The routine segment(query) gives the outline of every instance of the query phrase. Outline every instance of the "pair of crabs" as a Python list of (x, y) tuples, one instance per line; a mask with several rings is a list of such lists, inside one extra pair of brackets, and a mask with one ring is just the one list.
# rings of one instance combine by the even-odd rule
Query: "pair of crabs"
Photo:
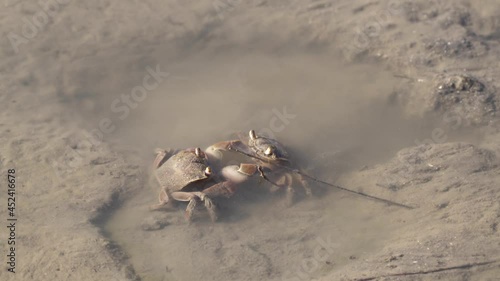
[[(188, 202), (185, 215), (187, 220), (191, 221), (196, 206), (199, 202), (203, 202), (212, 220), (217, 221), (216, 205), (211, 200), (216, 197), (229, 197), (235, 192), (237, 185), (256, 175), (260, 176), (277, 186), (286, 188), (286, 199), (287, 205), (292, 205), (294, 194), (293, 183), (295, 178), (299, 180), (307, 195), (311, 195), (311, 189), (301, 174), (295, 173), (288, 155), (283, 145), (273, 139), (257, 135), (254, 130), (250, 130), (248, 137), (242, 136), (237, 140), (219, 142), (207, 148), (205, 152), (198, 148), (190, 148), (177, 151), (157, 150), (157, 155), (154, 164), (156, 178), (161, 187), (158, 204), (151, 207), (152, 210), (162, 209), (172, 199), (178, 201), (184, 201)], [(239, 165), (231, 165), (224, 167), (220, 170), (220, 176), (213, 175), (212, 167), (219, 166), (223, 151), (233, 151), (238, 152), (249, 157), (253, 163), (243, 163)], [(203, 187), (212, 179), (216, 179), (216, 183), (208, 187)], [(266, 173), (272, 173), (276, 181), (270, 181)]]

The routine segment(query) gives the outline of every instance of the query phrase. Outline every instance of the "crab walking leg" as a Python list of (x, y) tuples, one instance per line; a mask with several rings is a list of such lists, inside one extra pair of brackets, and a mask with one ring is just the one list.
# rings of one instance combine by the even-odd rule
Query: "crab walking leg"
[(155, 151), (156, 157), (153, 164), (153, 168), (156, 169), (162, 165), (166, 160), (172, 156), (173, 152), (173, 150), (169, 149), (165, 150), (165, 149), (156, 148)]
[(196, 194), (196, 192), (188, 192), (176, 191), (178, 192), (173, 192), (171, 195), (174, 200), (181, 201), (185, 201), (185, 202), (189, 201), (188, 206), (187, 206), (185, 215), (187, 221), (191, 221), (193, 213), (196, 207), (197, 203), (198, 200), (201, 199), (199, 195)]
[(293, 176), (289, 173), (284, 173), (276, 182), (276, 184), (282, 187), (286, 187), (286, 191), (285, 204), (288, 207), (294, 204), (294, 197), (295, 191), (293, 188)]
[(310, 197), (311, 195), (312, 197), (312, 191), (308, 183), (304, 177), (300, 174), (296, 174), (296, 175), (305, 191), (306, 195)]
[(159, 194), (159, 203), (155, 205), (150, 206), (150, 210), (153, 211), (155, 211), (163, 208), (169, 201), (169, 197), (165, 189), (162, 189)]
[(216, 207), (212, 201), (205, 193), (201, 192), (186, 192), (178, 191), (171, 194), (172, 198), (177, 201), (182, 201), (189, 202), (187, 206), (185, 215), (187, 220), (190, 221), (192, 220), (192, 216), (197, 205), (198, 200), (203, 201), (208, 211), (211, 218), (214, 223), (217, 219), (216, 211)]
[[(213, 222), (217, 221), (218, 218), (216, 210), (216, 206), (208, 196), (203, 192), (187, 192), (191, 195), (203, 201), (206, 208), (212, 221)], [(189, 204), (190, 204), (191, 204), (191, 200)], [(189, 205), (188, 204), (188, 209), (189, 207)], [(185, 211), (188, 212), (188, 210)], [(192, 203), (195, 204), (197, 203)]]

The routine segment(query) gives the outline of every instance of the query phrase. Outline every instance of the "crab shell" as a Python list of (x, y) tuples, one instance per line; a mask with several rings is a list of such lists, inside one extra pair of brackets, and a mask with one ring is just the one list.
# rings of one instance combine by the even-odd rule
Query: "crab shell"
[(285, 163), (290, 162), (288, 154), (284, 146), (276, 140), (262, 136), (257, 136), (254, 130), (250, 130), (249, 135), (246, 142), (251, 150), (260, 158), (272, 163), (281, 162)]
[(156, 169), (156, 177), (161, 186), (165, 188), (170, 192), (180, 191), (190, 184), (196, 182), (208, 179), (210, 175), (210, 169), (206, 155), (198, 149), (186, 149), (178, 152), (165, 161), (161, 166)]

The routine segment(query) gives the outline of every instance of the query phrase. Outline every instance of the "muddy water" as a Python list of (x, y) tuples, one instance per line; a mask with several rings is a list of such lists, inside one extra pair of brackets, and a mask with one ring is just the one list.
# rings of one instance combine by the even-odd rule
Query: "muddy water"
[[(170, 74), (142, 100), (135, 100), (129, 108), (129, 114), (121, 116), (109, 107), (123, 93), (128, 95), (133, 87), (139, 85), (148, 71), (134, 73), (133, 83), (100, 96), (92, 114), (95, 120), (110, 116), (117, 129), (105, 136), (140, 152), (146, 162), (152, 161), (151, 151), (156, 147), (206, 147), (214, 142), (232, 137), (233, 132), (255, 129), (259, 133), (274, 136), (289, 146), (302, 166), (317, 177), (334, 182), (344, 171), (360, 169), (390, 156), (400, 148), (413, 145), (416, 139), (430, 136), (433, 120), (406, 120), (397, 107), (391, 104), (389, 100), (400, 80), (376, 65), (346, 65), (333, 55), (294, 54), (280, 55), (247, 54), (197, 55), (172, 61), (158, 60), (159, 68)], [(192, 225), (184, 223), (182, 203), (174, 212), (150, 213), (147, 207), (155, 202), (158, 187), (145, 180), (140, 192), (114, 213), (105, 227), (106, 233), (127, 253), (136, 272), (144, 280), (286, 280), (296, 278), (307, 280), (342, 269), (342, 265), (382, 248), (398, 225), (395, 215), (399, 209), (312, 185), (317, 195), (309, 200), (299, 195), (298, 203), (289, 208), (283, 207), (283, 194), (270, 194), (263, 183), (254, 181), (242, 186), (242, 191), (230, 201), (220, 201), (222, 222), (211, 224), (203, 211)], [(142, 227), (156, 221), (167, 225), (155, 231), (144, 231)], [(367, 181), (364, 191), (368, 191), (373, 184)], [(120, 100), (119, 107), (127, 104)], [(155, 62), (147, 67), (155, 68)]]
[[(384, 214), (388, 209), (372, 203), (341, 196), (337, 192), (323, 198), (315, 198), (301, 202), (291, 208), (285, 208), (279, 195), (269, 200), (257, 200), (245, 201), (248, 197), (235, 196), (233, 204), (222, 204), (222, 221), (212, 225), (201, 209), (197, 221), (188, 226), (183, 219), (183, 206), (179, 206), (178, 211), (161, 214), (150, 214), (146, 208), (151, 202), (151, 196), (138, 196), (125, 204), (111, 219), (106, 227), (107, 234), (127, 252), (136, 272), (145, 280), (290, 280), (285, 278), (307, 276), (306, 280), (325, 275), (356, 259), (361, 259), (370, 252), (380, 250), (398, 226), (389, 215)], [(152, 231), (145, 231), (140, 227), (153, 218), (168, 223), (163, 229)]]
[[(377, 65), (345, 65), (333, 54), (315, 54), (293, 53), (285, 55), (265, 54), (230, 54), (224, 55), (204, 54), (172, 59), (158, 59), (131, 70), (122, 70), (124, 83), (114, 81), (110, 87), (95, 86), (100, 90), (106, 89), (106, 94), (99, 93), (98, 104), (91, 113), (96, 123), (104, 117), (110, 117), (115, 127), (111, 134), (104, 133), (105, 138), (114, 138), (148, 154), (156, 147), (172, 147), (207, 146), (212, 143), (233, 136), (233, 132), (245, 132), (253, 128), (259, 133), (277, 137), (308, 159), (341, 153), (384, 154), (414, 143), (419, 136), (427, 136), (433, 120), (411, 120), (403, 118), (399, 108), (391, 104), (390, 97), (402, 80), (383, 70)], [(148, 75), (149, 70), (157, 67), (169, 75), (146, 94), (144, 100), (138, 101), (130, 97), (134, 87), (143, 85), (142, 79)], [(376, 155), (362, 157), (365, 162)], [(128, 96), (131, 101), (126, 102), (124, 96)]]

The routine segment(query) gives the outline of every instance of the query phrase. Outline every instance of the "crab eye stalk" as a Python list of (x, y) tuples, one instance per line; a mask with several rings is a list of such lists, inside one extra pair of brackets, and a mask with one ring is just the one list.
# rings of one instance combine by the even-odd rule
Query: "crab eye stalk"
[(195, 153), (197, 157), (202, 158), (204, 157), (203, 153), (199, 147), (195, 148)]
[(273, 154), (273, 150), (271, 146), (269, 146), (264, 152), (265, 155), (267, 156), (271, 156)]
[(209, 176), (209, 174), (210, 176), (212, 172), (210, 167), (206, 167), (204, 171), (205, 175)]
[(253, 140), (257, 139), (257, 136), (254, 130), (250, 130), (249, 132), (249, 136), (251, 140)]

